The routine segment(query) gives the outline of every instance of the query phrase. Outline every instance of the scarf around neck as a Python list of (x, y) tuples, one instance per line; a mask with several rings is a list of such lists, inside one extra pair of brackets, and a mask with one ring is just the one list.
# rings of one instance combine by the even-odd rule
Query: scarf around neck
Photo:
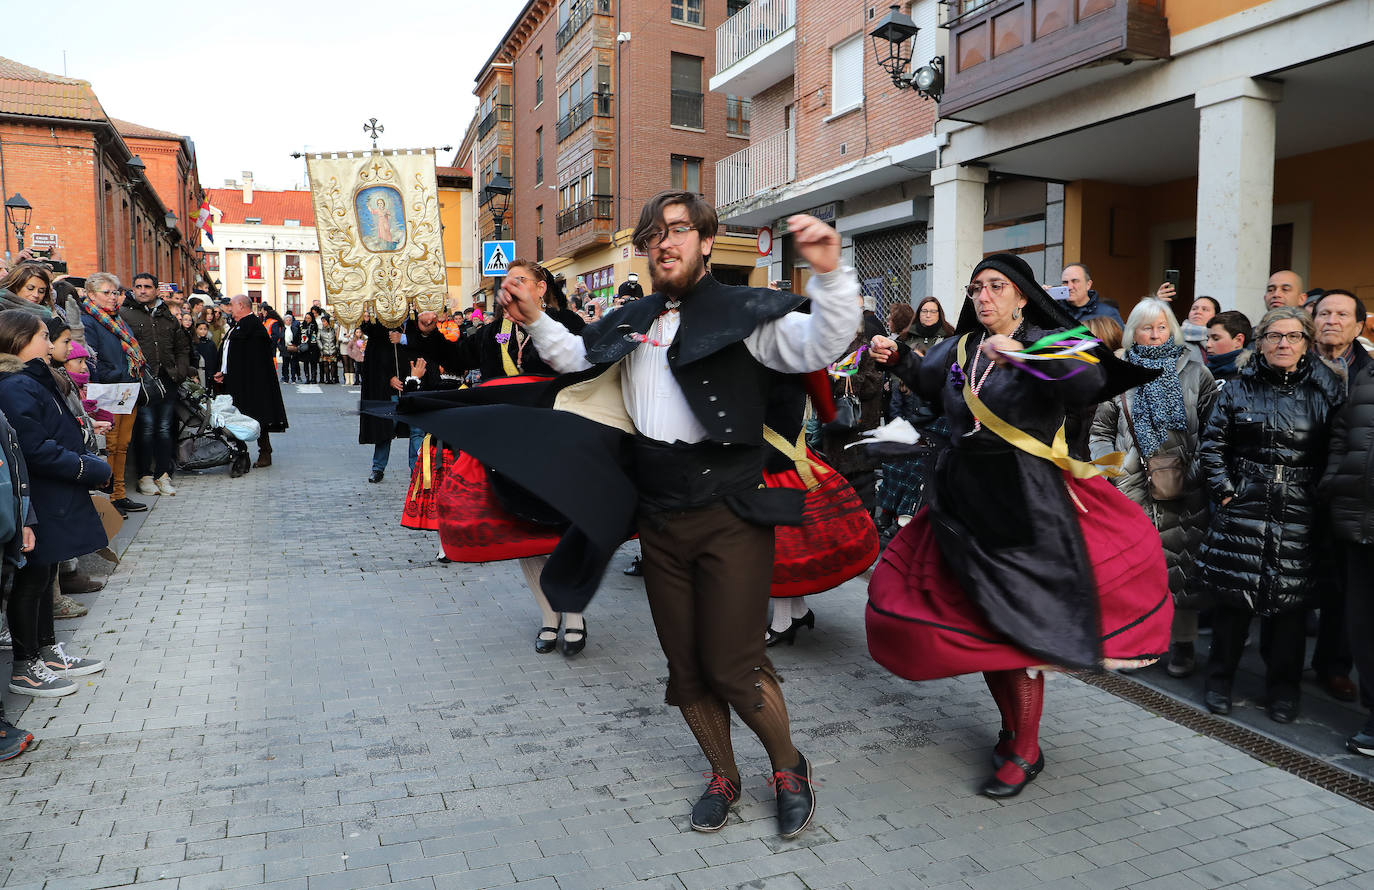
[(1133, 397), (1128, 393), (1122, 398), (1133, 398), (1130, 405), (1136, 440), (1142, 462), (1160, 450), (1170, 430), (1182, 430), (1186, 428), (1186, 416), (1177, 365), (1185, 346), (1171, 341), (1159, 346), (1132, 345), (1125, 353), (1126, 361), (1143, 367), (1162, 371), (1155, 379), (1136, 388)]
[(88, 297), (82, 300), (82, 308), (103, 327), (118, 338), (127, 362), (130, 376), (137, 379), (146, 363), (143, 353), (127, 324), (117, 315), (112, 315), (101, 308)]

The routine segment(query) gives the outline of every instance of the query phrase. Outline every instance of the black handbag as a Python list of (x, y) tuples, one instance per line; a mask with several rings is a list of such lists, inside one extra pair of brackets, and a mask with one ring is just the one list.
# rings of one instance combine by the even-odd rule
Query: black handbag
[(858, 398), (852, 393), (852, 383), (850, 378), (846, 378), (845, 393), (835, 398), (835, 419), (825, 424), (823, 430), (827, 433), (840, 433), (853, 431), (859, 427), (861, 416), (861, 409)]
[(165, 398), (167, 394), (166, 386), (158, 375), (150, 370), (149, 366), (145, 363), (140, 373), (140, 382), (146, 401), (159, 401)]

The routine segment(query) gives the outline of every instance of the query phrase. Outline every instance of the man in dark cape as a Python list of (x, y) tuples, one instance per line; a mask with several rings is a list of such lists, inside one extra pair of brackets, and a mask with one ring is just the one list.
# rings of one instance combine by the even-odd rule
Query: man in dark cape
[(230, 312), (235, 324), (225, 338), (221, 369), (214, 377), (222, 392), (229, 394), (238, 410), (258, 421), (261, 428), (258, 459), (254, 466), (259, 468), (270, 467), (272, 450), (269, 433), (287, 431), (288, 423), (274, 361), (274, 346), (262, 321), (253, 314), (251, 300), (245, 295), (235, 295), (230, 302)]
[[(730, 735), (730, 708), (761, 739), (772, 764), (780, 835), (793, 838), (809, 825), (815, 806), (810, 764), (792, 744), (789, 720), (776, 673), (763, 648), (774, 553), (774, 525), (801, 523), (800, 493), (764, 489), (761, 476), (768, 449), (762, 437), (767, 405), (784, 376), (817, 370), (838, 359), (859, 328), (858, 281), (851, 269), (841, 269), (838, 234), (811, 216), (791, 219), (794, 242), (814, 270), (811, 314), (795, 313), (803, 298), (764, 289), (721, 285), (706, 270), (718, 227), (715, 210), (694, 192), (663, 192), (645, 206), (634, 234), (635, 244), (648, 252), (654, 293), (594, 322), (578, 337), (547, 315), (532, 293), (507, 281), (499, 298), (509, 317), (527, 328), (542, 359), (562, 373), (616, 369), (621, 376), (619, 405), (634, 434), (626, 441), (638, 511), (646, 591), (670, 671), (665, 701), (680, 708), (711, 766), (711, 782), (691, 813), (694, 830), (719, 831), (741, 794)], [(517, 466), (511, 477), (539, 496), (545, 488)]]
[[(362, 322), (360, 329), (367, 338), (362, 369), (360, 402), (363, 408), (369, 402), (391, 402), (404, 388), (404, 381), (398, 374), (401, 369), (408, 369), (408, 364), (402, 363), (401, 331), (392, 329), (375, 320)], [(381, 483), (389, 460), (391, 443), (394, 438), (409, 438), (409, 427), (389, 419), (362, 412), (360, 416), (358, 443), (374, 445), (371, 473), (368, 482)]]

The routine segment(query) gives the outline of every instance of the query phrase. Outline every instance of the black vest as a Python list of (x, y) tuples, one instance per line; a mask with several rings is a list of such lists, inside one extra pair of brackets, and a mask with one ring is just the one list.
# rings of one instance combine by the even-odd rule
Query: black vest
[[(778, 318), (797, 308), (804, 300), (798, 295), (766, 289), (723, 285), (708, 274), (681, 299), (679, 331), (667, 354), (669, 366), (696, 419), (706, 428), (710, 442), (728, 444), (763, 445), (762, 432), (770, 391), (781, 375), (763, 365), (749, 353), (744, 341), (761, 323)], [(641, 345), (629, 335), (646, 334), (665, 309), (666, 297), (657, 293), (618, 309), (584, 330), (587, 360), (594, 364), (611, 364)]]

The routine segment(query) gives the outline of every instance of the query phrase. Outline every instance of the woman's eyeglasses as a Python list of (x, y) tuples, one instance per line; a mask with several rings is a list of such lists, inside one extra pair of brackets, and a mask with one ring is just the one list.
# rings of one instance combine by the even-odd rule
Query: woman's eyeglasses
[(985, 283), (975, 283), (968, 286), (966, 290), (966, 294), (969, 299), (976, 299), (985, 287), (996, 297), (1001, 295), (1005, 289), (1012, 286), (1011, 282), (1003, 280), (998, 280)]
[(1300, 331), (1292, 332), (1269, 332), (1263, 335), (1262, 339), (1271, 344), (1277, 344), (1286, 339), (1289, 343), (1296, 344), (1301, 342), (1307, 338), (1307, 333)]

